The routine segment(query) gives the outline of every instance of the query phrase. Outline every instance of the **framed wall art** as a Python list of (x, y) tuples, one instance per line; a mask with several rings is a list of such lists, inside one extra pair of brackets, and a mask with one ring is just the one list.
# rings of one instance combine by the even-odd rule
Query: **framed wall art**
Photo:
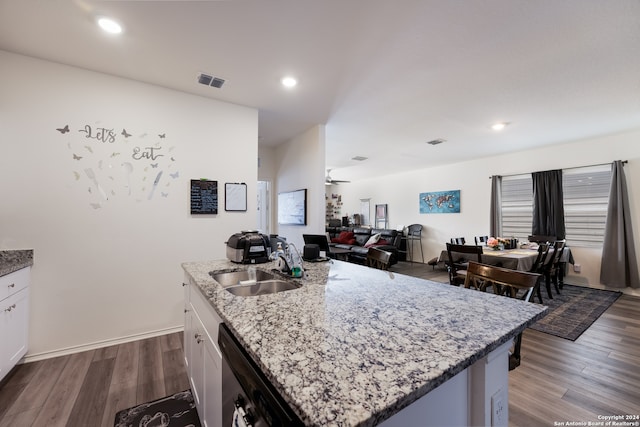
[(307, 221), (307, 211), (306, 206), (307, 190), (304, 189), (286, 192), (282, 192), (278, 194), (278, 203), (277, 207), (278, 215), (278, 224), (283, 225), (306, 225)]
[(420, 213), (460, 213), (460, 190), (450, 190), (452, 191), (431, 192), (419, 193), (419, 205)]
[(225, 183), (225, 211), (247, 211), (247, 185), (244, 183)]

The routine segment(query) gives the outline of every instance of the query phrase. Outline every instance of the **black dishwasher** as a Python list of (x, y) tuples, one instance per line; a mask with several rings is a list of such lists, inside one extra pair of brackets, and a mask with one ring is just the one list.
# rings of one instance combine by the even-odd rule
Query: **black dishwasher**
[(254, 427), (271, 426), (269, 427), (303, 426), (302, 422), (266, 378), (259, 368), (242, 347), (224, 323), (220, 325), (218, 341), (222, 356), (222, 410), (223, 426)]

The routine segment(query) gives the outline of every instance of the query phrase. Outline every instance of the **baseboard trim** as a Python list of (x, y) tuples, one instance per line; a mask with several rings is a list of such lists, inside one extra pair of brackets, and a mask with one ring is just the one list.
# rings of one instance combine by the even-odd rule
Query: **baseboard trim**
[(184, 326), (175, 326), (177, 327), (166, 328), (148, 332), (130, 335), (123, 337), (106, 340), (98, 341), (91, 343), (68, 347), (66, 348), (31, 354), (27, 354), (19, 363), (19, 364), (37, 361), (81, 352), (121, 344), (128, 342), (149, 338), (182, 331), (184, 330)]

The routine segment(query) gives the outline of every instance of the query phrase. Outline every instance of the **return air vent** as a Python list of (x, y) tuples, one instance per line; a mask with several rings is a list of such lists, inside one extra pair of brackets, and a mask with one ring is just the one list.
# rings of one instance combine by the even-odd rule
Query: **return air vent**
[(221, 88), (225, 81), (224, 79), (219, 78), (209, 75), (202, 73), (198, 76), (198, 82), (201, 84), (217, 88)]
[(361, 156), (356, 156), (351, 158), (353, 159), (351, 160), (359, 161), (363, 161), (368, 159), (367, 157)]
[(441, 139), (433, 139), (435, 140), (428, 141), (427, 144), (431, 145), (435, 145), (434, 146), (442, 143), (446, 141), (447, 140)]

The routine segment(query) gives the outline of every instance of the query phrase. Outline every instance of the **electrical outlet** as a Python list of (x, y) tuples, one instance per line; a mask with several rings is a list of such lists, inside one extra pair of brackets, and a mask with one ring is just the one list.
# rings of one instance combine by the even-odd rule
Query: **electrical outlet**
[(505, 401), (503, 390), (499, 389), (494, 394), (491, 398), (491, 426), (507, 426), (506, 414)]

